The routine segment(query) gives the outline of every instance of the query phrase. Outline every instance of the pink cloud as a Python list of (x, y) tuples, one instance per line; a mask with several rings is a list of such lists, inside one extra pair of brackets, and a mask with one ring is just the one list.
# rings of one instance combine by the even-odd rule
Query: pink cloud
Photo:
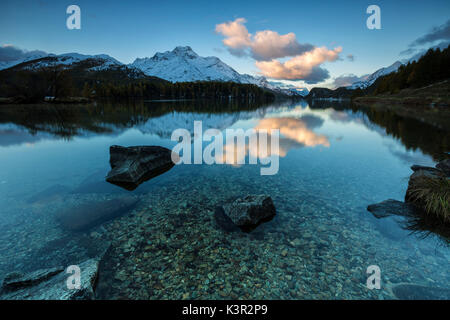
[(223, 41), (224, 45), (231, 49), (235, 54), (240, 55), (239, 53), (244, 54), (244, 50), (250, 46), (251, 42), (250, 35), (246, 27), (243, 24), (247, 21), (243, 18), (239, 18), (234, 21), (232, 21), (216, 25), (216, 32), (220, 33), (226, 37)]
[(215, 31), (225, 36), (223, 43), (229, 49), (232, 54), (240, 56), (249, 54), (256, 60), (268, 60), (298, 55), (314, 48), (309, 44), (299, 44), (294, 33), (290, 33), (283, 35), (271, 30), (257, 31), (254, 35), (250, 34), (244, 24), (247, 21), (243, 18), (239, 18), (235, 20), (216, 25)]
[[(246, 21), (243, 17), (216, 25), (215, 31), (224, 36), (223, 43), (228, 49), (231, 54), (238, 56), (252, 56), (256, 61), (256, 65), (264, 76), (275, 79), (296, 80), (304, 80), (308, 83), (316, 83), (329, 78), (329, 74), (327, 70), (320, 67), (321, 63), (336, 61), (342, 51), (341, 46), (331, 50), (324, 47), (316, 47), (308, 43), (302, 44), (298, 42), (295, 34), (291, 32), (283, 35), (271, 30), (258, 31), (253, 35), (249, 33), (245, 25)], [(283, 62), (275, 59), (293, 57), (287, 61)]]
[(300, 55), (296, 56), (285, 62), (281, 62), (277, 60), (265, 61), (256, 61), (256, 65), (264, 76), (275, 79), (282, 79), (295, 80), (308, 79), (308, 77), (324, 69), (316, 69), (319, 65), (325, 62), (330, 62), (335, 61), (339, 58), (339, 54), (342, 50), (342, 48), (338, 47), (332, 50), (328, 49), (325, 47), (317, 47), (312, 50)]

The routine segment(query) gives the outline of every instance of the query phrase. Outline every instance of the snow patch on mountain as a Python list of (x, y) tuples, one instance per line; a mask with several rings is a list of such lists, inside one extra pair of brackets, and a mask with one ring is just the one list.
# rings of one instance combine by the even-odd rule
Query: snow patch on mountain
[(43, 67), (48, 67), (56, 64), (57, 65), (71, 66), (80, 62), (88, 60), (92, 60), (94, 62), (95, 66), (89, 69), (95, 71), (108, 69), (114, 66), (122, 66), (123, 64), (117, 60), (109, 56), (104, 54), (96, 55), (85, 55), (77, 53), (66, 53), (68, 54), (54, 55), (50, 55), (41, 59), (30, 65), (25, 68), (32, 69)]
[(23, 59), (19, 59), (11, 61), (0, 61), (0, 70), (7, 69), (14, 66), (24, 62), (26, 62), (42, 58), (48, 56), (47, 54), (36, 54), (27, 57)]
[(355, 89), (359, 88), (364, 89), (370, 86), (371, 85), (380, 77), (391, 73), (397, 71), (400, 66), (403, 65), (400, 61), (397, 61), (391, 65), (387, 67), (381, 68), (376, 71), (370, 75), (365, 79), (361, 81), (358, 81), (346, 88), (350, 89)]
[(105, 70), (113, 67), (126, 66), (117, 60), (110, 56), (105, 54), (93, 55), (87, 55), (76, 53), (67, 53), (65, 54), (57, 55), (53, 54), (39, 55), (30, 56), (25, 59), (18, 60), (7, 63), (0, 64), (0, 70), (9, 68), (13, 67), (22, 63), (29, 62), (24, 68), (30, 70), (57, 65), (71, 66), (86, 60), (91, 60), (95, 66), (89, 69), (94, 71)]

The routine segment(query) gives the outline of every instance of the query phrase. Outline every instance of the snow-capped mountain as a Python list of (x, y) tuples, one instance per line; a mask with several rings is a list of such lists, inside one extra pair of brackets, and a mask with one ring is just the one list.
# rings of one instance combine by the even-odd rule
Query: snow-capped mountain
[(75, 53), (66, 53), (68, 54), (54, 55), (49, 55), (30, 64), (24, 68), (32, 68), (47, 67), (56, 64), (58, 65), (71, 66), (75, 65), (81, 62), (89, 62), (93, 64), (90, 70), (103, 70), (108, 69), (114, 67), (119, 67), (125, 65), (114, 58), (104, 54), (96, 55), (86, 55)]
[(0, 70), (6, 69), (12, 67), (21, 63), (38, 59), (48, 56), (47, 54), (35, 54), (24, 58), (11, 61), (0, 61)]
[(23, 68), (26, 69), (31, 70), (43, 67), (48, 67), (54, 65), (74, 66), (81, 62), (89, 61), (91, 65), (90, 70), (103, 70), (115, 67), (125, 66), (124, 64), (106, 54), (94, 55), (85, 55), (77, 53), (68, 53), (66, 54), (56, 55), (52, 54), (31, 56), (21, 60), (17, 60), (6, 64), (0, 64), (0, 70), (10, 68), (23, 63), (26, 63)]
[(272, 90), (277, 91), (286, 95), (291, 96), (299, 96), (304, 97), (308, 95), (309, 94), (309, 90), (305, 87), (298, 87), (290, 84), (286, 84), (282, 82), (272, 82), (274, 81), (270, 82), (269, 83), (270, 86), (271, 84)]
[(125, 65), (114, 58), (110, 56), (105, 54), (95, 55), (85, 55), (74, 53), (69, 53), (67, 54), (63, 54), (56, 57), (64, 64), (71, 64), (89, 59), (98, 63), (97, 66), (90, 68), (93, 70), (102, 70), (110, 68)]
[(360, 81), (358, 81), (346, 88), (350, 89), (355, 89), (359, 88), (364, 89), (368, 87), (374, 83), (379, 77), (389, 74), (398, 70), (398, 68), (403, 64), (399, 61), (397, 61), (391, 65), (387, 67), (381, 68), (376, 71), (370, 75), (366, 78)]
[(167, 51), (163, 53), (158, 52), (152, 58), (138, 58), (128, 67), (134, 67), (139, 69), (149, 76), (155, 76), (173, 82), (210, 81), (216, 80), (221, 81), (231, 81), (239, 83), (252, 83), (256, 84), (264, 80), (255, 78), (249, 75), (242, 75), (216, 57), (202, 57), (197, 54), (188, 46), (183, 47), (179, 46), (172, 51)]

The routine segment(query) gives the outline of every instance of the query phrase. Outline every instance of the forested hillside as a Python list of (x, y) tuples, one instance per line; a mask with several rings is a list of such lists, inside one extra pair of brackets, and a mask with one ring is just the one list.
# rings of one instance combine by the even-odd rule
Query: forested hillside
[(197, 99), (201, 98), (216, 99), (228, 98), (251, 100), (273, 100), (274, 93), (251, 84), (242, 84), (231, 82), (209, 81), (172, 83), (159, 78), (145, 75), (142, 71), (124, 66), (111, 67), (107, 69), (98, 68), (95, 60), (88, 59), (69, 67), (49, 62), (44, 66), (37, 68), (30, 63), (26, 63), (4, 70), (0, 70), (0, 97), (12, 98), (20, 102), (36, 102), (43, 101), (45, 97), (49, 96), (61, 99), (68, 97), (83, 97), (91, 99), (100, 98), (132, 98), (155, 99)]
[(380, 77), (373, 85), (372, 90), (373, 94), (390, 93), (396, 93), (403, 89), (410, 88), (419, 88), (441, 81), (445, 80), (450, 78), (450, 46), (441, 51), (438, 47), (436, 50), (431, 49), (417, 61), (400, 66), (396, 72)]

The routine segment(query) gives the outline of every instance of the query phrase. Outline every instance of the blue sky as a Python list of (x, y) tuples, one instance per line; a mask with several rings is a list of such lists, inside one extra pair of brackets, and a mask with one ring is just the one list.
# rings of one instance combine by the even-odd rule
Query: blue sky
[[(189, 45), (201, 56), (215, 55), (241, 73), (257, 74), (260, 70), (251, 56), (239, 57), (232, 55), (222, 43), (224, 36), (215, 32), (216, 25), (240, 18), (246, 19), (245, 26), (250, 34), (265, 30), (272, 30), (281, 35), (294, 33), (298, 42), (331, 49), (342, 46), (341, 59), (319, 65), (329, 71), (329, 82), (340, 75), (350, 73), (360, 76), (408, 57), (400, 54), (415, 40), (427, 33), (433, 28), (445, 24), (450, 18), (450, 1), (345, 1), (250, 1), (122, 1), (60, 1), (42, 1), (2, 0), (0, 4), (0, 45), (10, 44), (22, 49), (31, 50), (37, 49), (57, 54), (71, 52), (90, 54), (106, 53), (125, 63), (131, 62), (138, 57), (153, 56), (154, 52), (171, 50), (177, 45)], [(67, 30), (66, 25), (66, 8), (73, 3), (81, 7), (82, 30)], [(381, 30), (369, 30), (366, 26), (366, 7), (376, 3), (381, 9)], [(355, 57), (353, 62), (345, 58), (349, 53)], [(289, 58), (281, 58), (282, 62)]]

